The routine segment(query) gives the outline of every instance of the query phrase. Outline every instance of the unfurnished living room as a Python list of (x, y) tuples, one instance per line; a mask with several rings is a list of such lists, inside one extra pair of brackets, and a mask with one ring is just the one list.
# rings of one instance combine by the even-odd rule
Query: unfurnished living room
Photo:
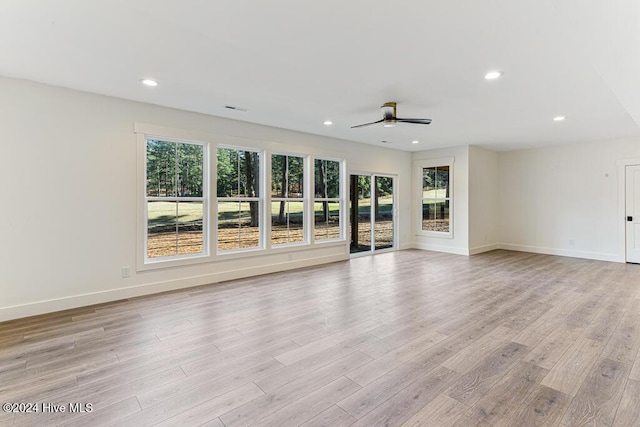
[(338, 1), (301, 1), (1, 0), (0, 5), (0, 112), (2, 205), (0, 221), (0, 426), (562, 426), (640, 426), (640, 3), (634, 0)]

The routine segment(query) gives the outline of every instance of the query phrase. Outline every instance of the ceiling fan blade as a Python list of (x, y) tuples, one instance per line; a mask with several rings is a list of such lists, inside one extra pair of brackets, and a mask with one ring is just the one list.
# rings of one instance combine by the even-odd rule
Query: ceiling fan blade
[(433, 121), (430, 119), (424, 119), (404, 118), (396, 118), (395, 120), (398, 122), (408, 123), (419, 124), (423, 124), (427, 125), (431, 123)]
[(350, 127), (353, 128), (351, 129), (356, 128), (363, 127), (376, 124), (381, 123), (385, 120), (383, 119), (373, 122), (359, 125), (358, 125)]

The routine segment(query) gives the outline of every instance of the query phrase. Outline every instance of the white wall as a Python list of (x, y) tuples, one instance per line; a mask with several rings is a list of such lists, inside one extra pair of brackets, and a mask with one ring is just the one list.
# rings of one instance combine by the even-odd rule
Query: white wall
[(468, 203), (469, 199), (469, 146), (464, 146), (422, 151), (413, 153), (413, 161), (432, 159), (454, 158), (452, 199), (453, 211), (453, 238), (426, 236), (420, 234), (421, 227), (420, 214), (422, 212), (420, 204), (420, 182), (414, 182), (412, 227), (413, 231), (414, 247), (421, 249), (446, 252), (465, 255), (469, 255), (469, 232), (468, 228), (469, 222), (469, 208)]
[(499, 199), (500, 247), (510, 249), (613, 261), (624, 262), (624, 238), (622, 234), (624, 217), (623, 177), (616, 161), (628, 158), (640, 158), (640, 139), (551, 147), (532, 150), (499, 153)]
[(499, 197), (498, 186), (498, 153), (475, 146), (469, 146), (469, 251), (471, 255), (498, 248), (498, 201)]
[[(257, 147), (277, 143), (285, 150), (329, 153), (346, 159), (349, 170), (368, 171), (398, 175), (399, 245), (408, 248), (412, 242), (411, 221), (411, 154), (404, 152), (187, 112), (0, 77), (0, 133), (3, 163), (0, 172), (3, 194), (0, 215), (0, 321), (8, 319), (166, 290), (348, 258), (348, 242), (338, 246), (293, 251), (205, 264), (136, 273), (136, 139), (133, 129), (135, 121), (217, 135), (229, 135), (247, 140), (247, 144)], [(131, 266), (132, 277), (124, 279), (120, 276), (122, 266)]]

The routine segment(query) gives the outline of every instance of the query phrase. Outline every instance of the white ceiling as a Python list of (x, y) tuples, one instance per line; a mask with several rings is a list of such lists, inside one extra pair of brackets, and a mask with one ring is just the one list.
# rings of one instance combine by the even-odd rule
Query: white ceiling
[[(499, 151), (555, 144), (594, 141), (640, 136), (640, 3), (636, 0), (450, 0), (364, 1), (328, 0), (313, 2), (294, 0), (259, 1), (163, 0), (1, 0), (0, 5), (0, 75), (19, 78), (224, 117), (378, 145), (384, 140), (392, 141), (385, 146), (406, 150), (419, 150), (472, 143)], [(393, 128), (378, 126), (350, 130), (350, 126), (381, 119), (380, 104), (396, 100), (400, 117), (432, 118), (432, 125), (404, 125)], [(487, 82), (483, 75), (494, 68), (505, 72), (501, 79)], [(153, 89), (140, 85), (140, 78), (156, 78), (161, 85)], [(247, 108), (248, 112), (226, 110), (225, 105)], [(559, 124), (551, 119), (560, 114), (568, 118)], [(335, 123), (330, 128), (321, 124), (328, 119)]]

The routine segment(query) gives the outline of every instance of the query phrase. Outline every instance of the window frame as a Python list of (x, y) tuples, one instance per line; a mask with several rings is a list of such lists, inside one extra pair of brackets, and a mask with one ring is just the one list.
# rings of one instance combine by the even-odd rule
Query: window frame
[[(136, 242), (135, 253), (135, 272), (141, 272), (159, 270), (168, 268), (192, 266), (204, 264), (273, 256), (275, 254), (288, 254), (289, 261), (295, 260), (297, 252), (325, 248), (343, 246), (347, 252), (345, 199), (348, 195), (348, 183), (346, 177), (347, 159), (338, 152), (339, 157), (331, 153), (309, 147), (302, 151), (286, 149), (291, 146), (264, 140), (253, 140), (248, 138), (214, 134), (207, 132), (170, 127), (142, 122), (133, 122), (133, 130), (136, 156), (135, 221)], [(174, 258), (164, 257), (145, 259), (147, 253), (146, 242), (147, 225), (146, 208), (146, 164), (147, 160), (146, 143), (147, 139), (203, 144), (207, 149), (203, 156), (203, 195), (207, 200), (207, 204), (203, 206), (203, 216), (207, 216), (206, 233), (203, 229), (203, 238), (207, 246), (207, 252), (195, 255), (190, 254), (180, 255)], [(261, 223), (260, 247), (231, 250), (218, 253), (217, 148), (229, 148), (260, 153), (260, 211), (259, 216)], [(305, 243), (300, 243), (270, 246), (271, 227), (270, 208), (271, 168), (271, 154), (285, 154), (304, 158), (306, 171), (304, 179), (305, 188)], [(314, 240), (314, 162), (316, 158), (320, 160), (337, 161), (340, 166), (339, 188), (340, 198), (336, 199), (340, 207), (340, 234), (338, 238)]]
[[(311, 160), (311, 169), (313, 170), (310, 182), (310, 189), (312, 196), (310, 203), (310, 238), (313, 243), (321, 245), (347, 241), (346, 233), (347, 225), (344, 223), (348, 222), (345, 210), (348, 184), (347, 180), (346, 161), (342, 159), (326, 156), (313, 156)], [(340, 211), (339, 214), (339, 237), (335, 238), (316, 239), (315, 226), (315, 204), (325, 202), (338, 203)], [(315, 190), (315, 164), (316, 160), (337, 162), (339, 172), (338, 183), (339, 193), (337, 198), (330, 198), (316, 197)]]
[[(139, 242), (137, 270), (141, 271), (147, 269), (194, 263), (198, 263), (210, 256), (211, 232), (210, 234), (211, 202), (209, 195), (210, 179), (210, 170), (209, 157), (210, 143), (186, 138), (178, 138), (171, 136), (163, 136), (156, 134), (155, 133), (138, 133), (138, 146), (141, 153), (142, 164), (140, 170), (142, 186), (142, 194), (140, 207), (143, 225)], [(149, 140), (196, 145), (203, 147), (203, 186), (202, 197), (184, 197), (174, 196), (164, 197), (147, 195), (147, 145)], [(148, 257), (148, 201), (187, 202), (202, 202), (203, 214), (203, 251), (196, 254), (178, 254), (170, 256)]]
[[(216, 188), (216, 193), (212, 203), (214, 207), (212, 215), (215, 215), (215, 235), (214, 239), (215, 247), (214, 254), (220, 257), (225, 257), (230, 255), (257, 252), (267, 250), (266, 238), (267, 234), (265, 217), (267, 212), (265, 202), (267, 198), (266, 193), (267, 190), (266, 181), (270, 181), (270, 177), (266, 172), (266, 158), (268, 154), (267, 150), (262, 149), (255, 147), (250, 147), (220, 143), (215, 145), (215, 153), (216, 165), (214, 177), (214, 188)], [(259, 189), (259, 193), (258, 197), (218, 197), (217, 192), (218, 173), (217, 172), (217, 153), (219, 149), (229, 149), (239, 151), (246, 151), (258, 153), (259, 157)], [(218, 250), (218, 237), (219, 223), (218, 219), (219, 207), (220, 202), (258, 202), (258, 246), (253, 247), (222, 250)]]
[[(415, 175), (414, 181), (416, 184), (415, 200), (417, 201), (417, 206), (416, 210), (417, 214), (417, 235), (453, 239), (454, 235), (454, 216), (455, 212), (454, 205), (454, 157), (444, 158), (418, 160), (414, 163)], [(423, 214), (423, 204), (425, 200), (449, 200), (449, 229), (447, 232), (441, 231), (425, 230), (422, 228)], [(425, 198), (423, 194), (423, 174), (425, 168), (437, 168), (440, 167), (449, 167), (449, 185), (448, 183), (449, 194), (448, 198)]]
[[(309, 170), (309, 160), (311, 156), (307, 154), (290, 152), (275, 150), (267, 150), (268, 156), (268, 171), (267, 178), (269, 185), (267, 185), (268, 191), (268, 196), (266, 212), (268, 228), (268, 234), (267, 239), (269, 248), (277, 249), (295, 246), (305, 246), (310, 244), (309, 203), (309, 198), (310, 186), (308, 185), (310, 173)], [(303, 231), (303, 241), (299, 242), (291, 242), (275, 244), (272, 241), (272, 203), (281, 201), (288, 202), (303, 202), (303, 217), (302, 221)], [(303, 190), (301, 198), (281, 197), (272, 197), (273, 169), (273, 156), (297, 157), (302, 159), (303, 171)]]

